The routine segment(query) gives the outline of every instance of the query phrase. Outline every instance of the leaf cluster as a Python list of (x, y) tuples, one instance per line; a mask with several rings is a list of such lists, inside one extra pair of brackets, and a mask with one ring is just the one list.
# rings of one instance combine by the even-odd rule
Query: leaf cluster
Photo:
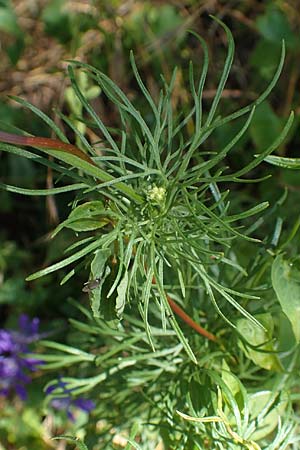
[[(43, 355), (46, 369), (56, 370), (68, 366), (71, 374), (66, 380), (78, 396), (92, 390), (100, 399), (96, 415), (106, 415), (104, 438), (108, 444), (110, 426), (117, 424), (121, 410), (125, 429), (130, 429), (137, 417), (154, 429), (154, 441), (158, 442), (160, 433), (167, 448), (259, 449), (258, 440), (270, 450), (293, 441), (295, 429), (290, 398), (281, 391), (285, 385), (294, 386), (294, 375), (269, 375), (272, 389), (268, 388), (260, 369), (282, 372), (283, 367), (274, 355), (272, 324), (268, 315), (257, 314), (258, 292), (265, 290), (257, 269), (266, 270), (269, 255), (259, 253), (245, 265), (239, 262), (239, 246), (246, 245), (247, 251), (257, 245), (264, 252), (263, 244), (254, 234), (264, 219), (256, 218), (250, 226), (245, 226), (268, 207), (267, 201), (236, 212), (232, 206), (229, 187), (234, 183), (247, 183), (261, 181), (252, 177), (252, 171), (264, 160), (275, 161), (270, 154), (283, 142), (293, 122), (292, 113), (276, 140), (242, 167), (230, 172), (224, 162), (228, 154), (247, 132), (256, 107), (264, 101), (275, 85), (281, 73), (285, 52), (283, 43), (278, 68), (266, 89), (254, 102), (224, 117), (218, 115), (220, 101), (233, 61), (235, 43), (227, 26), (215, 19), (224, 30), (228, 41), (227, 54), (215, 96), (207, 112), (203, 107), (203, 93), (208, 71), (208, 49), (203, 39), (196, 35), (203, 50), (203, 66), (197, 82), (192, 62), (189, 68), (189, 82), (193, 105), (186, 116), (174, 108), (172, 95), (176, 79), (176, 68), (169, 81), (162, 79), (162, 88), (158, 99), (154, 101), (141, 78), (132, 54), (131, 63), (136, 82), (149, 106), (149, 114), (143, 115), (116, 84), (102, 72), (90, 65), (74, 61), (70, 63), (69, 74), (74, 92), (87, 116), (74, 118), (96, 129), (101, 136), (101, 144), (92, 146), (83, 131), (61, 113), (60, 118), (70, 125), (82, 150), (74, 149), (54, 122), (38, 109), (22, 100), (17, 100), (35, 113), (48, 125), (61, 141), (30, 141), (35, 151), (0, 143), (2, 150), (33, 160), (56, 171), (58, 184), (67, 175), (73, 183), (46, 190), (31, 190), (3, 184), (3, 189), (25, 195), (51, 195), (76, 191), (70, 213), (53, 233), (63, 232), (64, 227), (73, 230), (78, 238), (66, 250), (61, 260), (29, 276), (29, 281), (67, 267), (71, 268), (60, 283), (65, 283), (89, 267), (89, 276), (84, 289), (90, 298), (91, 311), (81, 308), (87, 321), (70, 321), (86, 339), (79, 350), (71, 345), (44, 341), (44, 346), (54, 351)], [(119, 113), (120, 129), (109, 129), (83, 94), (76, 76), (77, 70), (84, 72)], [(218, 334), (218, 349), (190, 329), (183, 331), (175, 316), (170, 299), (188, 308), (192, 315), (213, 333)], [(211, 134), (227, 123), (245, 116), (244, 124), (230, 142), (219, 150), (209, 146)], [(275, 289), (298, 339), (298, 328), (286, 303), (286, 295), (281, 285)], [(291, 374), (297, 364), (297, 351), (283, 368)], [(261, 396), (261, 408), (252, 412), (256, 396)], [(270, 445), (267, 436), (277, 428), (274, 443)], [(280, 422), (281, 411), (287, 412), (286, 420)], [(243, 386), (251, 380), (253, 392)], [(238, 331), (234, 337), (228, 324)], [(72, 367), (80, 363), (80, 374)], [(265, 388), (257, 388), (263, 379)], [(265, 431), (259, 434), (261, 422)], [(234, 350), (226, 342), (227, 336)]]

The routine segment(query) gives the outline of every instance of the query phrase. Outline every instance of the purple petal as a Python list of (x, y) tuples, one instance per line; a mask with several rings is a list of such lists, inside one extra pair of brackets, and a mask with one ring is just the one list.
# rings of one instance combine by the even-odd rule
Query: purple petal
[(19, 324), (20, 332), (25, 336), (29, 336), (34, 335), (38, 333), (39, 324), (40, 322), (38, 318), (33, 318), (31, 321), (29, 318), (26, 314), (21, 314), (19, 318)]
[(6, 378), (8, 379), (13, 378), (18, 374), (19, 370), (19, 365), (17, 359), (14, 357), (9, 357), (5, 358), (1, 357), (0, 360), (0, 381)]
[(18, 396), (24, 401), (25, 401), (27, 397), (27, 393), (24, 387), (25, 386), (19, 385), (15, 385), (15, 390)]
[(75, 422), (75, 417), (71, 411), (69, 409), (67, 412), (67, 417), (68, 417), (70, 421)]
[(63, 381), (61, 377), (60, 377), (55, 384), (50, 385), (46, 389), (46, 394), (50, 394), (54, 392), (58, 389), (62, 392), (62, 396), (55, 397), (55, 392), (54, 397), (50, 401), (51, 406), (55, 409), (60, 410), (65, 410), (69, 419), (74, 422), (75, 420), (74, 416), (71, 410), (74, 407), (78, 408), (88, 413), (95, 407), (95, 403), (90, 400), (79, 398), (76, 399), (72, 397), (72, 391), (76, 388), (67, 389), (67, 383)]
[(22, 331), (25, 335), (28, 334), (28, 330), (30, 329), (30, 323), (28, 315), (24, 314), (21, 314), (19, 317), (18, 324), (19, 322), (19, 327), (20, 331)]
[(28, 383), (32, 380), (31, 379), (28, 375), (26, 375), (20, 368), (15, 378), (16, 380), (20, 381), (24, 384)]
[(92, 400), (79, 398), (73, 401), (73, 405), (86, 412), (90, 412), (91, 410), (95, 408), (95, 404)]
[(0, 396), (5, 396), (6, 398), (9, 394), (9, 388), (5, 387), (6, 388), (0, 388)]
[(12, 333), (2, 329), (0, 331), (0, 355), (3, 354), (12, 353), (16, 352), (19, 348), (19, 347), (14, 340)]
[(38, 334), (39, 330), (40, 320), (36, 317), (32, 319), (31, 326), (31, 334), (35, 335)]
[(65, 392), (64, 386), (65, 388), (66, 383), (63, 382), (59, 380), (58, 381), (51, 385), (47, 387), (45, 391), (47, 395), (50, 394), (56, 390), (60, 388), (62, 388), (59, 390)]
[(39, 323), (39, 319), (36, 318), (31, 321), (27, 315), (24, 314), (19, 317), (19, 325), (20, 331), (8, 331), (0, 328), (0, 394), (7, 396), (9, 392), (14, 390), (21, 399), (25, 400), (26, 394), (25, 385), (31, 381), (29, 376), (25, 373), (28, 371), (33, 371), (37, 369), (37, 366), (43, 364), (43, 361), (32, 357), (26, 354), (29, 352), (27, 344), (39, 338), (38, 331)]
[(70, 406), (71, 402), (70, 398), (66, 397), (62, 397), (60, 398), (56, 398), (52, 399), (50, 403), (53, 408), (59, 410), (63, 410), (67, 411)]
[(48, 386), (45, 391), (46, 395), (48, 395), (52, 393), (56, 388), (56, 385), (50, 385), (52, 386)]
[(65, 387), (67, 386), (67, 382), (63, 381), (62, 377), (60, 376), (57, 381), (57, 383), (56, 387), (60, 387), (64, 392), (69, 392), (69, 390)]
[(30, 371), (34, 371), (38, 369), (39, 368), (35, 366), (39, 366), (44, 364), (44, 361), (42, 360), (37, 359), (33, 358), (28, 358), (24, 357), (20, 359), (20, 365), (30, 370)]
[(38, 333), (39, 323), (40, 322), (38, 318), (34, 318), (31, 322), (29, 318), (27, 315), (23, 314), (19, 316), (19, 327), (20, 331), (16, 333), (15, 332), (15, 337), (16, 341), (21, 343), (24, 347), (25, 348), (28, 343), (38, 340), (40, 336), (39, 335)]
[(61, 377), (59, 377), (57, 381), (55, 383), (50, 386), (46, 388), (46, 394), (49, 394), (56, 390), (60, 389), (64, 394), (68, 395), (71, 392), (72, 388), (71, 390), (66, 388), (67, 384), (67, 383), (63, 381)]

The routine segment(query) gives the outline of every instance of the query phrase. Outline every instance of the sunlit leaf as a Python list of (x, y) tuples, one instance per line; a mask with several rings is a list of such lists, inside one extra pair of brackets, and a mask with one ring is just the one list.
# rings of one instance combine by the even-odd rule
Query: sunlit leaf
[(240, 391), (240, 384), (230, 370), (230, 368), (227, 363), (225, 359), (223, 359), (222, 364), (222, 378), (234, 396), (235, 395)]
[(127, 289), (128, 285), (128, 271), (126, 271), (124, 276), (119, 285), (117, 289), (116, 305), (115, 307), (118, 318), (122, 317), (122, 316), (125, 306)]
[(106, 216), (106, 211), (104, 205), (101, 201), (93, 201), (91, 202), (87, 202), (75, 208), (70, 214), (68, 219), (63, 223), (65, 227), (73, 229), (75, 231), (86, 231), (93, 230), (101, 228), (107, 224), (109, 220)]
[(284, 260), (283, 255), (278, 255), (273, 262), (272, 271), (272, 284), (283, 311), (291, 322), (293, 330), (297, 343), (300, 343), (300, 271), (292, 261)]
[(267, 436), (277, 427), (279, 418), (283, 415), (287, 405), (287, 397), (283, 398), (278, 402), (276, 402), (275, 408), (271, 408), (272, 403), (268, 405), (274, 394), (270, 391), (266, 390), (264, 391), (257, 392), (249, 396), (249, 405), (250, 417), (257, 420), (257, 427), (253, 434), (251, 435), (251, 439), (258, 440), (262, 439)]
[[(262, 324), (264, 328), (260, 327), (246, 319), (239, 319), (237, 323), (237, 329), (248, 345), (242, 344), (239, 344), (247, 356), (257, 365), (265, 369), (279, 371), (281, 370), (281, 365), (277, 356), (274, 352), (274, 347), (271, 341), (273, 332), (274, 324), (271, 314), (267, 313), (263, 314), (257, 315), (254, 317)], [(252, 347), (258, 347), (256, 349)]]
[(299, 170), (300, 168), (300, 158), (294, 158), (282, 157), (274, 155), (268, 155), (264, 160), (269, 163), (273, 165), (285, 168), (291, 169), (295, 169)]
[(94, 317), (100, 317), (101, 299), (102, 286), (106, 278), (110, 272), (110, 268), (106, 264), (107, 260), (111, 253), (110, 249), (106, 248), (107, 249), (100, 249), (95, 252), (94, 258), (91, 264), (91, 275), (92, 279), (99, 279), (99, 282), (96, 288), (91, 290), (89, 294), (91, 303), (91, 307), (93, 312)]

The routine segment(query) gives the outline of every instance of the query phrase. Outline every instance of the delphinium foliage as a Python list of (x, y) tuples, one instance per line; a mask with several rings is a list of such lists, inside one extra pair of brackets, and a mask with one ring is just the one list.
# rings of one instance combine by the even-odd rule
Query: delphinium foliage
[[(70, 318), (74, 342), (43, 341), (42, 370), (55, 371), (55, 375), (46, 388), (47, 400), (44, 407), (66, 411), (71, 420), (76, 421), (72, 406), (91, 413), (85, 429), (88, 448), (111, 448), (125, 441), (126, 448), (153, 449), (160, 445), (167, 449), (277, 449), (297, 445), (296, 420), (292, 402), (298, 399), (293, 389), (299, 379), (296, 372), (298, 352), (296, 345), (300, 338), (296, 321), (297, 305), (288, 308), (283, 286), (285, 278), (292, 278), (290, 263), (283, 259), (280, 243), (280, 224), (266, 226), (276, 215), (278, 204), (269, 206), (266, 201), (255, 204), (238, 199), (229, 190), (238, 183), (257, 183), (269, 176), (267, 172), (259, 179), (254, 178), (255, 169), (284, 141), (293, 121), (292, 113), (276, 140), (258, 155), (251, 154), (245, 164), (233, 171), (227, 165), (227, 156), (247, 132), (257, 106), (263, 102), (274, 87), (282, 70), (284, 59), (284, 44), (276, 73), (264, 92), (253, 103), (223, 118), (220, 114), (219, 102), (233, 62), (234, 42), (228, 27), (218, 21), (228, 37), (228, 51), (215, 96), (209, 108), (204, 108), (202, 98), (209, 65), (207, 46), (201, 37), (196, 36), (203, 51), (202, 72), (196, 75), (193, 64), (188, 68), (192, 105), (188, 114), (175, 109), (172, 95), (176, 80), (176, 68), (168, 81), (162, 78), (159, 98), (153, 99), (139, 74), (133, 55), (129, 56), (135, 79), (148, 105), (148, 114), (142, 114), (116, 84), (103, 73), (91, 66), (77, 61), (71, 62), (68, 69), (73, 91), (87, 115), (75, 118), (94, 128), (99, 135), (99, 142), (91, 144), (76, 124), (60, 113), (60, 117), (74, 131), (78, 147), (73, 146), (53, 121), (32, 105), (20, 99), (16, 99), (47, 123), (58, 140), (0, 132), (1, 149), (50, 167), (58, 174), (57, 183), (68, 177), (73, 183), (45, 190), (31, 190), (3, 184), (6, 190), (26, 195), (74, 194), (67, 217), (54, 231), (54, 235), (65, 232), (65, 228), (73, 230), (75, 239), (61, 260), (29, 276), (29, 281), (66, 268), (61, 283), (69, 283), (86, 273), (86, 281), (78, 298), (70, 300), (78, 311), (76, 319)], [(84, 73), (119, 114), (119, 129), (108, 128), (84, 96), (77, 81), (77, 72)], [(243, 116), (244, 122), (237, 134), (222, 148), (213, 148), (211, 138), (215, 130)], [(299, 227), (296, 223), (286, 242), (291, 243)], [(283, 336), (287, 329), (292, 343), (288, 348)], [(22, 146), (30, 146), (36, 150), (24, 150)]]

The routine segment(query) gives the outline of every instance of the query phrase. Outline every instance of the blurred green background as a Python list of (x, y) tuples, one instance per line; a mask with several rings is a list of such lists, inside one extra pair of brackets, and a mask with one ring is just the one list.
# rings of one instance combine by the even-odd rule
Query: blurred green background
[[(210, 53), (210, 70), (203, 96), (208, 105), (214, 96), (226, 53), (225, 34), (209, 16), (211, 14), (223, 20), (232, 31), (236, 46), (236, 54), (232, 71), (223, 94), (222, 113), (233, 111), (255, 99), (268, 83), (278, 64), (282, 39), (286, 42), (287, 54), (283, 73), (277, 86), (267, 101), (257, 109), (248, 134), (228, 156), (228, 165), (234, 167), (249, 159), (249, 154), (258, 153), (276, 138), (292, 108), (296, 114), (296, 120), (288, 139), (277, 154), (299, 158), (300, 152), (299, 117), (300, 113), (300, 9), (296, 1), (229, 1), (191, 1), (47, 0), (0, 0), (0, 129), (13, 131), (19, 128), (38, 136), (51, 136), (46, 126), (29, 111), (24, 109), (9, 96), (20, 96), (35, 105), (57, 122), (72, 142), (76, 142), (71, 130), (67, 129), (55, 111), (60, 110), (74, 122), (82, 112), (74, 97), (66, 74), (67, 60), (76, 59), (93, 65), (108, 74), (143, 111), (144, 98), (139, 94), (129, 63), (129, 51), (133, 49), (141, 75), (153, 97), (158, 98), (160, 73), (169, 81), (174, 66), (178, 67), (173, 101), (184, 111), (188, 111), (191, 100), (188, 82), (188, 66), (191, 59), (200, 72), (202, 61), (201, 47), (189, 30), (195, 31), (207, 41)], [(55, 198), (25, 197), (0, 190), (0, 328), (14, 326), (17, 314), (23, 312), (41, 317), (43, 327), (58, 330), (54, 338), (59, 340), (71, 307), (65, 300), (79, 292), (86, 277), (56, 289), (62, 274), (55, 274), (29, 284), (24, 281), (26, 275), (56, 260), (69, 237), (67, 233), (51, 242), (49, 236), (55, 225), (66, 217), (66, 207), (71, 198), (68, 193)], [(41, 410), (36, 407), (36, 399), (25, 408), (17, 400), (11, 405), (0, 399), (0, 450), (64, 448), (62, 443), (49, 442), (49, 423), (40, 422)], [(298, 212), (294, 205), (300, 205), (300, 178), (298, 172), (281, 170), (267, 166), (267, 170), (274, 175), (272, 179), (259, 185), (239, 186), (239, 203), (250, 198), (275, 202), (286, 188), (291, 193), (282, 213), (287, 222), (293, 223)], [(52, 173), (26, 160), (7, 154), (1, 154), (1, 182), (29, 188), (51, 187), (53, 183)], [(107, 126), (113, 126), (117, 124), (116, 110), (98, 95), (99, 91), (82, 76), (80, 85)], [(209, 142), (214, 148), (228, 142), (240, 127), (244, 118), (219, 128)], [(100, 139), (88, 125), (82, 130), (91, 142)], [(259, 168), (256, 177), (262, 174)]]

